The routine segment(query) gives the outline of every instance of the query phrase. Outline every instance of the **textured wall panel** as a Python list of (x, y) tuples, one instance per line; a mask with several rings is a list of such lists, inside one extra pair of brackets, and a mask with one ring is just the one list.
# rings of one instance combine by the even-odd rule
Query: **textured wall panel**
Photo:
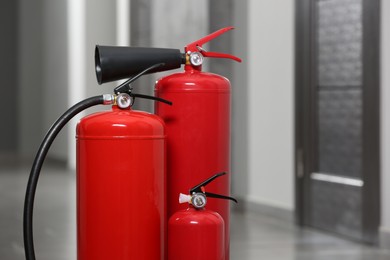
[(318, 172), (329, 173), (350, 177), (361, 178), (362, 144), (362, 98), (360, 89), (340, 89), (338, 90), (320, 90), (318, 94), (318, 163)]
[(362, 0), (324, 0), (318, 2), (317, 8), (318, 12), (317, 37), (318, 57), (318, 84), (321, 86), (351, 86), (361, 85), (362, 77)]

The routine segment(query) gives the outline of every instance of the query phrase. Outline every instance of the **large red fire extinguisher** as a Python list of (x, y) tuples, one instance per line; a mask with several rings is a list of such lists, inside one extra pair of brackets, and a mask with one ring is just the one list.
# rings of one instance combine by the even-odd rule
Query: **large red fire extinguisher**
[(165, 192), (165, 137), (164, 124), (160, 118), (155, 115), (131, 109), (131, 97), (127, 94), (120, 94), (117, 98), (117, 104), (113, 106), (111, 111), (99, 112), (88, 116), (81, 119), (77, 127), (77, 190), (78, 260), (119, 259), (134, 259), (163, 260), (165, 256), (166, 217)]
[(217, 178), (225, 174), (224, 172), (215, 175), (203, 182), (190, 189), (189, 195), (180, 194), (179, 203), (189, 203), (190, 206), (186, 209), (177, 211), (170, 217), (168, 227), (168, 260), (222, 260), (226, 259), (226, 252), (224, 240), (225, 238), (225, 223), (221, 215), (214, 211), (204, 208), (208, 202), (207, 197), (231, 200), (237, 202), (234, 198), (218, 194), (211, 193), (205, 191), (205, 186)]
[[(165, 121), (167, 133), (167, 151), (169, 155), (167, 163), (168, 173), (167, 177), (168, 193), (167, 203), (169, 216), (186, 207), (176, 203), (178, 194), (186, 188), (207, 178), (207, 173), (222, 171), (230, 173), (230, 80), (218, 75), (201, 71), (203, 57), (222, 58), (232, 59), (241, 62), (239, 58), (231, 55), (205, 51), (201, 45), (234, 28), (228, 27), (217, 31), (199, 40), (187, 45), (185, 49), (185, 67), (184, 72), (172, 74), (158, 80), (155, 87), (155, 96), (170, 100), (175, 104), (174, 108), (165, 107), (158, 104), (155, 105), (155, 113)], [(210, 201), (208, 208), (219, 213), (225, 221), (225, 231), (226, 259), (229, 259), (229, 242), (230, 238), (229, 229), (229, 205), (227, 201)], [(220, 194), (230, 194), (230, 175), (219, 183), (213, 183), (211, 188)]]
[[(39, 149), (32, 168), (26, 193), (24, 216), (24, 236), (26, 260), (35, 260), (32, 225), (34, 198), (40, 171), (46, 155), (57, 134), (70, 119), (83, 110), (96, 105), (112, 105), (112, 110), (92, 114), (81, 119), (77, 127), (77, 260), (129, 259), (162, 260), (166, 259), (167, 220), (166, 215), (166, 135), (164, 122), (156, 115), (130, 109), (135, 98), (146, 98), (171, 104), (168, 100), (133, 93), (130, 83), (151, 70), (158, 68), (164, 70), (164, 63), (156, 63), (135, 75), (115, 89), (114, 93), (89, 98), (78, 103), (65, 112), (53, 125), (45, 137)], [(103, 47), (98, 46), (96, 50), (98, 54), (97, 71), (98, 81), (111, 80), (105, 59), (110, 58), (111, 52)]]

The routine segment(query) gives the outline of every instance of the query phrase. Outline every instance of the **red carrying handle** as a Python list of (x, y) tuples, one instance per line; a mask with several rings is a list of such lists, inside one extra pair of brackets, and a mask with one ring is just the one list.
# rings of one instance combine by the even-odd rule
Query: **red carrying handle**
[(207, 43), (208, 42), (230, 30), (234, 29), (234, 27), (226, 27), (212, 33), (204, 37), (185, 46), (185, 51), (186, 53), (190, 52), (200, 52), (204, 57), (221, 58), (225, 58), (234, 60), (238, 62), (241, 62), (242, 60), (234, 55), (222, 53), (213, 52), (209, 52), (205, 50), (202, 48), (203, 44)]

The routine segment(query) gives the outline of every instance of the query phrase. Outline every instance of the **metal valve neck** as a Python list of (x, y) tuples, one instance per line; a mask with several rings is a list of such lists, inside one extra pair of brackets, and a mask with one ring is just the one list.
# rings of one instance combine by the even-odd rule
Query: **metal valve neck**
[(229, 200), (235, 201), (233, 202), (238, 203), (236, 199), (232, 197), (227, 196), (208, 192), (205, 191), (205, 186), (217, 178), (226, 174), (226, 172), (224, 172), (216, 174), (205, 181), (199, 184), (192, 188), (191, 187), (189, 194), (191, 195), (180, 194), (179, 199), (179, 203), (183, 203), (187, 202), (191, 205), (196, 209), (202, 209), (206, 206), (207, 202), (207, 197)]

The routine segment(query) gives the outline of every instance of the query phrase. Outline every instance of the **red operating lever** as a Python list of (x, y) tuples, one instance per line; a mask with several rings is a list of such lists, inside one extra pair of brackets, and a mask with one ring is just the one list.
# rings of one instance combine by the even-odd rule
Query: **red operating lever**
[(221, 58), (225, 58), (234, 60), (238, 62), (239, 62), (243, 61), (241, 59), (235, 56), (229, 54), (213, 52), (209, 52), (203, 49), (202, 45), (208, 42), (226, 32), (230, 30), (234, 29), (234, 27), (226, 27), (212, 33), (200, 39), (185, 46), (185, 51), (186, 53), (191, 52), (199, 52), (205, 57)]

